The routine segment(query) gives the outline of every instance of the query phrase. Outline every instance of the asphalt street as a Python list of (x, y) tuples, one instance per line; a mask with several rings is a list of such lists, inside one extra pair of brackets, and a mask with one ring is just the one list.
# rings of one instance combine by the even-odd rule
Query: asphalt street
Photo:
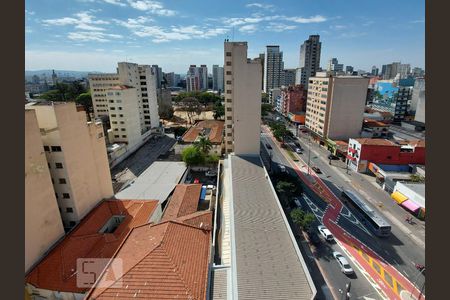
[[(352, 276), (347, 276), (341, 272), (338, 264), (332, 255), (332, 251), (339, 251), (345, 256), (347, 256), (339, 245), (335, 243), (331, 244), (322, 240), (321, 244), (318, 248), (313, 247), (313, 257), (308, 257), (309, 260), (315, 260), (324, 277), (328, 287), (321, 286), (317, 288), (323, 290), (330, 289), (334, 296), (340, 299), (341, 295), (339, 290), (343, 290), (348, 282), (351, 282), (351, 291), (352, 299), (381, 299), (374, 289), (361, 273), (355, 265), (348, 259), (356, 273)], [(265, 148), (267, 144), (271, 145), (272, 149), (267, 151), (271, 154), (273, 163), (272, 168), (276, 169), (279, 164), (285, 165), (288, 168), (290, 168), (290, 164), (282, 154), (279, 148), (266, 133), (262, 133), (260, 138)], [(324, 210), (326, 205), (322, 200), (318, 199), (313, 195), (308, 196), (320, 209)], [(302, 206), (307, 210), (311, 210), (305, 201), (305, 199), (302, 199)], [(299, 243), (299, 247), (307, 247), (308, 244), (303, 243)], [(293, 175), (295, 175), (291, 168), (287, 170)], [(317, 227), (317, 225), (321, 223), (318, 220), (313, 226)]]

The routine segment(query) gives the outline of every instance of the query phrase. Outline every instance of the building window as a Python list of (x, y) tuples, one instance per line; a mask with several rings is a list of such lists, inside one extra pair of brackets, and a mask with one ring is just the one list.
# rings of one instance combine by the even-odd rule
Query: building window
[(232, 120), (232, 118), (233, 117), (229, 116), (228, 115), (227, 120)]
[(121, 136), (117, 135), (114, 135), (115, 138), (119, 138)]
[(61, 163), (55, 163), (55, 167), (58, 169), (62, 169), (63, 168), (63, 164)]
[(227, 133), (227, 136), (231, 137), (232, 135), (232, 133)]
[(70, 197), (69, 193), (63, 193), (63, 198), (66, 199), (70, 199)]
[(117, 121), (113, 121), (110, 123), (114, 124), (117, 124)]
[(121, 128), (121, 131), (126, 131), (126, 129), (125, 128)]
[(227, 83), (225, 84), (231, 84), (233, 83), (229, 80), (225, 82)]
[(67, 213), (73, 213), (73, 208), (69, 207), (67, 207), (66, 210)]
[(50, 151), (50, 150), (49, 146), (44, 146), (44, 151), (48, 151), (46, 152)]
[(150, 116), (144, 116), (144, 119), (150, 119)]
[(60, 146), (51, 146), (52, 153), (53, 152), (61, 152), (62, 150)]
[(231, 112), (232, 110), (233, 109), (229, 107), (228, 106), (227, 111)]
[(123, 117), (123, 114), (120, 114), (119, 117)]
[(227, 103), (231, 103), (232, 101), (232, 99), (227, 99), (226, 101)]
[(150, 121), (145, 121), (146, 126), (147, 125), (150, 125), (151, 124)]
[(120, 121), (120, 124), (125, 124), (125, 122), (124, 121)]
[(232, 141), (226, 141), (228, 142), (226, 143), (231, 145), (232, 143)]
[(148, 97), (148, 94), (146, 93), (142, 93), (142, 97)]
[(231, 52), (226, 52), (226, 56), (230, 56), (228, 57), (232, 56), (232, 53)]
[(233, 125), (229, 124), (228, 123), (227, 128), (232, 128), (232, 126)]
[(122, 110), (122, 107), (118, 107), (118, 110)]
[(227, 61), (226, 64), (226, 66), (231, 66), (232, 65), (231, 61)]
[(142, 80), (145, 80), (146, 78), (146, 76), (140, 76), (141, 81)]
[(127, 138), (127, 135), (122, 135), (122, 138)]
[(110, 107), (110, 110), (115, 110), (115, 107)]
[(111, 114), (111, 117), (116, 117), (116, 114)]
[(62, 184), (66, 184), (66, 179), (64, 178), (59, 178), (59, 183)]
[(227, 90), (227, 94), (231, 94), (233, 92), (231, 90)]
[(144, 81), (142, 82), (140, 82), (140, 84), (145, 86), (146, 84), (146, 82)]
[(230, 71), (226, 71), (226, 75), (232, 75), (232, 72)]

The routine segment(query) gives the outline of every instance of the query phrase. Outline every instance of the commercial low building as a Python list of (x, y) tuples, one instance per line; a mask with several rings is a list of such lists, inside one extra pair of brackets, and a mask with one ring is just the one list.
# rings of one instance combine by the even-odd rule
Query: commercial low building
[(396, 202), (407, 210), (421, 218), (425, 217), (425, 183), (413, 183), (397, 182), (395, 186), (394, 191), (391, 196)]
[(374, 139), (362, 138), (360, 139), (349, 139), (349, 143), (347, 156), (349, 168), (362, 173), (367, 172), (369, 163), (393, 165), (425, 164), (425, 140), (418, 140), (406, 142), (401, 144), (390, 140), (382, 139)]
[(363, 124), (361, 135), (362, 138), (388, 138), (389, 136), (389, 125), (375, 120), (369, 119), (364, 119)]

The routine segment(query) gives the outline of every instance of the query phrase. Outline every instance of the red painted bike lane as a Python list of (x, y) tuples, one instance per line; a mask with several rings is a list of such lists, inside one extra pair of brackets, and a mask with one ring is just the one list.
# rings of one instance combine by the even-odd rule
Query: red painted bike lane
[[(353, 236), (337, 224), (337, 219), (343, 206), (341, 201), (316, 174), (313, 170), (309, 170), (310, 176), (314, 179), (314, 183), (308, 178), (308, 174), (302, 172), (295, 163), (292, 163), (297, 174), (308, 187), (321, 197), (328, 205), (322, 220), (325, 226), (332, 232), (335, 237), (341, 244), (352, 256), (370, 277), (373, 279), (387, 299), (397, 299), (401, 300), (400, 293), (400, 287), (408, 292), (408, 296), (412, 292), (416, 299), (421, 295), (421, 299), (426, 299), (415, 286), (396, 269), (389, 264), (375, 252)], [(382, 267), (382, 276), (373, 268), (374, 263)], [(279, 144), (266, 127), (264, 131), (270, 134), (270, 137), (278, 146)], [(393, 279), (390, 284), (385, 278), (387, 273)], [(369, 261), (365, 259), (360, 255), (360, 251), (369, 257)], [(368, 262), (372, 261), (372, 265)]]

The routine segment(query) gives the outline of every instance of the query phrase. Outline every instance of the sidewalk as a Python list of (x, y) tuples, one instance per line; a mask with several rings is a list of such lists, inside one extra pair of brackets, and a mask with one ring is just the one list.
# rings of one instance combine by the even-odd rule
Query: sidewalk
[[(373, 205), (379, 209), (389, 220), (394, 225), (407, 235), (420, 247), (425, 248), (425, 222), (414, 217), (414, 225), (405, 226), (404, 221), (404, 216), (410, 214), (397, 205), (383, 189), (375, 182), (375, 178), (367, 175), (348, 170), (349, 174), (346, 173), (346, 164), (340, 160), (335, 160), (330, 167), (336, 171), (335, 174), (349, 184), (363, 196)], [(329, 153), (327, 150), (314, 143), (312, 143), (311, 151), (319, 159), (326, 164), (330, 163), (326, 157)], [(308, 147), (311, 145), (308, 139), (303, 137), (298, 137), (298, 139)]]

